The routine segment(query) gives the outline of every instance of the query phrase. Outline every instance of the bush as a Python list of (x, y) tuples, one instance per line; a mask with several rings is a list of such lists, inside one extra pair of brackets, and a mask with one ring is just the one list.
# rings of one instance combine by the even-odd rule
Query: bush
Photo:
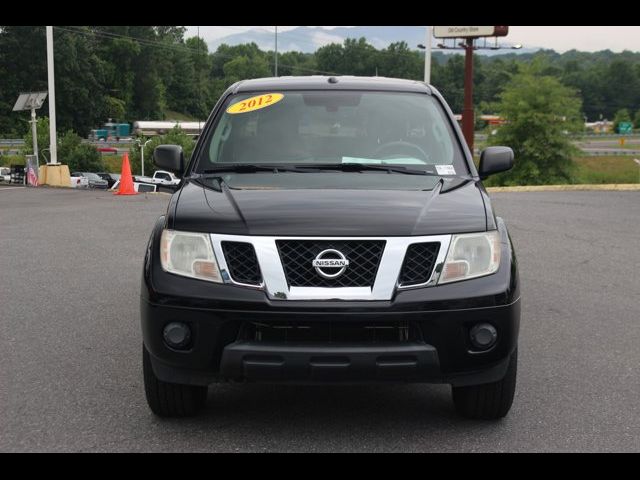
[(486, 183), (487, 186), (500, 185), (528, 185), (570, 183), (575, 175), (575, 166), (571, 158), (578, 152), (572, 144), (568, 133), (578, 131), (582, 124), (580, 111), (581, 103), (576, 91), (563, 85), (555, 78), (537, 73), (534, 67), (529, 70), (525, 70), (513, 77), (500, 96), (501, 101), (498, 106), (499, 114), (508, 122), (499, 128), (496, 135), (489, 136), (488, 144), (510, 146), (515, 151), (515, 167), (510, 171), (490, 177)]
[(0, 155), (0, 166), (7, 167), (14, 165), (26, 165), (26, 158), (22, 155)]
[(104, 168), (100, 152), (94, 146), (87, 144), (83, 144), (81, 137), (72, 131), (68, 131), (59, 139), (58, 148), (58, 161), (68, 165), (71, 172), (76, 171), (98, 172), (103, 170)]
[[(37, 142), (39, 153), (39, 160), (40, 164), (45, 163), (45, 157), (50, 159), (50, 155), (48, 151), (50, 145), (49, 128), (49, 121), (48, 117), (39, 117), (37, 120)], [(31, 126), (31, 124), (27, 133), (23, 138), (25, 143), (22, 152), (25, 155), (33, 154), (33, 140)], [(47, 149), (48, 150), (43, 153), (43, 149)]]

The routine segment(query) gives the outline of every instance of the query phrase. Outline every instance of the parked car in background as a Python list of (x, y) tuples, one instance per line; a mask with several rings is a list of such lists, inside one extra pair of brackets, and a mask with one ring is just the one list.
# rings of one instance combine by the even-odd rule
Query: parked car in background
[(159, 170), (154, 172), (153, 176), (151, 178), (151, 182), (156, 184), (165, 185), (179, 185), (180, 179), (176, 177), (174, 173), (167, 171)]
[(89, 183), (89, 188), (106, 189), (108, 188), (108, 182), (100, 177), (98, 174), (90, 172), (75, 172), (71, 175), (75, 176), (79, 176), (87, 178)]
[(71, 174), (70, 179), (70, 186), (73, 188), (89, 188), (89, 180), (88, 178), (83, 176), (76, 172), (75, 172)]
[(8, 183), (10, 182), (10, 168), (8, 167), (0, 167), (0, 181)]
[(152, 177), (136, 175), (132, 175), (134, 182), (143, 183), (155, 184), (153, 181)]
[(120, 174), (102, 172), (98, 172), (97, 175), (104, 180), (108, 181), (108, 187), (106, 188), (111, 188), (120, 178)]

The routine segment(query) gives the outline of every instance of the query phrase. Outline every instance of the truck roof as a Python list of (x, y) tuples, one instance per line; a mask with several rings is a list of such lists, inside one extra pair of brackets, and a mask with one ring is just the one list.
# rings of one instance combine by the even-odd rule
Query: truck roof
[(420, 81), (383, 77), (337, 76), (291, 76), (260, 78), (240, 81), (229, 87), (235, 93), (270, 90), (369, 90), (415, 92), (432, 94), (432, 87)]

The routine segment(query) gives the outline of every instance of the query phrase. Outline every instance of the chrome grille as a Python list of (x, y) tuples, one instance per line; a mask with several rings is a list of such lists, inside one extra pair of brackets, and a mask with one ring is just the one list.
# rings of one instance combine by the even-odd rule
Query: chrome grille
[[(288, 285), (292, 287), (369, 287), (373, 286), (380, 261), (385, 245), (385, 241), (366, 240), (276, 240), (278, 251), (281, 259)], [(350, 263), (343, 274), (333, 279), (323, 278), (312, 265), (312, 261), (322, 252), (328, 249), (334, 249), (340, 251)]]

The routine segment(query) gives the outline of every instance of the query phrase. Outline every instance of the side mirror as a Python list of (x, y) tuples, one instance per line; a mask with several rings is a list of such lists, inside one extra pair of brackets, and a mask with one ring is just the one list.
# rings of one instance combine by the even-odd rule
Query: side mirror
[(182, 147), (177, 145), (159, 145), (154, 150), (153, 156), (154, 164), (163, 170), (167, 170), (175, 173), (179, 177), (181, 177), (185, 167), (184, 156)]
[(513, 167), (514, 159), (514, 154), (512, 148), (501, 146), (494, 146), (488, 147), (481, 153), (479, 168), (479, 175), (481, 179), (486, 179), (489, 175), (509, 170)]

